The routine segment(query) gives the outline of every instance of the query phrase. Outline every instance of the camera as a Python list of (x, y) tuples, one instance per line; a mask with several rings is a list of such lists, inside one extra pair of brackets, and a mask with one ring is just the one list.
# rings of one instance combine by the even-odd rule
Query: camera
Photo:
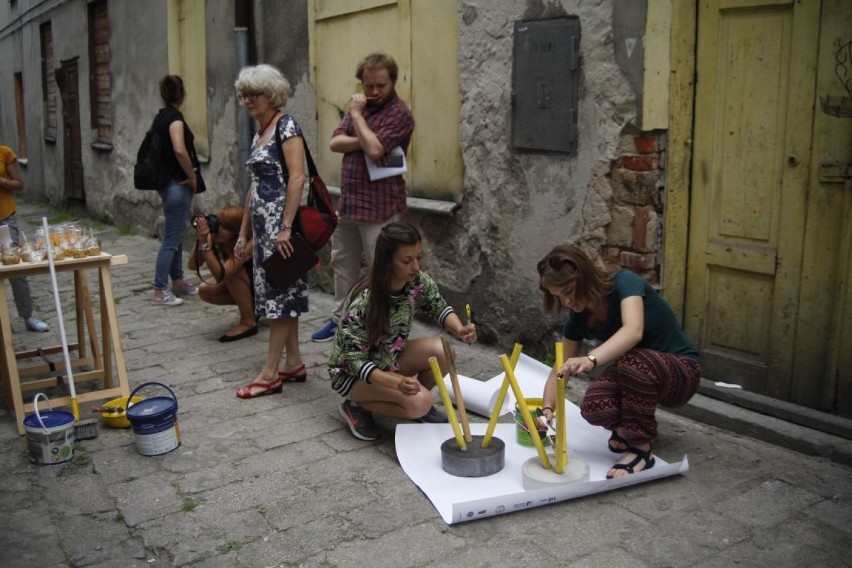
[(218, 216), (214, 214), (204, 215), (198, 215), (194, 216), (192, 220), (192, 226), (197, 228), (197, 223), (199, 218), (205, 218), (209, 229), (210, 233), (218, 233), (221, 226)]

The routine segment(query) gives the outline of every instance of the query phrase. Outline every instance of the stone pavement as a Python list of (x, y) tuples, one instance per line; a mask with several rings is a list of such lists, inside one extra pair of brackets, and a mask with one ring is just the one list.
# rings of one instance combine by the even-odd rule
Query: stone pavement
[[(158, 242), (95, 223), (106, 253), (128, 255), (129, 264), (113, 268), (116, 302), (131, 388), (152, 380), (170, 385), (177, 395), (182, 446), (169, 454), (151, 457), (138, 454), (131, 432), (100, 426), (98, 438), (79, 442), (76, 459), (62, 466), (40, 467), (29, 463), (24, 437), (18, 436), (9, 410), (0, 409), (0, 567), (240, 567), (307, 566), (313, 567), (538, 566), (604, 567), (852, 566), (852, 469), (821, 457), (813, 457), (660, 410), (660, 436), (654, 451), (671, 462), (687, 454), (691, 469), (686, 475), (535, 509), (449, 526), (400, 468), (395, 453), (392, 422), (381, 420), (385, 435), (378, 443), (354, 439), (336, 412), (339, 398), (330, 388), (324, 365), (328, 344), (310, 343), (309, 334), (322, 324), (332, 304), (328, 294), (312, 293), (310, 313), (300, 319), (301, 347), (309, 370), (308, 383), (285, 385), (284, 393), (245, 401), (236, 399), (233, 392), (256, 374), (266, 352), (267, 328), (252, 338), (224, 345), (214, 340), (236, 321), (234, 308), (209, 306), (192, 297), (178, 308), (152, 307), (150, 284)], [(54, 344), (59, 337), (48, 278), (33, 278), (31, 283), (38, 312), (52, 325), (49, 334), (27, 333), (9, 301), (17, 348)], [(499, 373), (498, 351), (490, 346), (456, 344), (459, 372), (484, 380)], [(39, 204), (21, 204), (22, 221), (34, 227), (50, 210)], [(64, 306), (73, 305), (70, 275), (59, 275)], [(584, 387), (579, 379), (570, 386), (568, 398), (577, 403)], [(434, 331), (418, 324), (416, 334)], [(66, 328), (74, 330), (66, 307)]]

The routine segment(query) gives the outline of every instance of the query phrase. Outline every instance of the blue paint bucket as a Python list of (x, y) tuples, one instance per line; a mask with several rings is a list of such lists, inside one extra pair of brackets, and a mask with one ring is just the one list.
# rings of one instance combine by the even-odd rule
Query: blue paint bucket
[[(33, 400), (34, 412), (26, 416), (23, 421), (26, 434), (30, 461), (38, 465), (56, 465), (64, 463), (73, 458), (74, 454), (75, 433), (74, 428), (75, 418), (74, 414), (64, 411), (54, 411), (50, 406), (50, 402), (43, 393), (37, 393)], [(38, 401), (40, 397), (45, 399), (48, 403), (49, 410), (40, 412), (38, 408)]]
[(169, 397), (161, 396), (148, 398), (125, 408), (125, 414), (130, 423), (134, 436), (137, 448), (140, 454), (150, 456), (165, 454), (180, 446), (180, 436), (177, 417), (178, 404), (174, 393), (168, 386), (155, 382), (149, 382), (138, 386), (131, 394), (128, 400), (132, 400), (138, 391), (146, 387), (153, 386), (161, 387), (169, 392)]

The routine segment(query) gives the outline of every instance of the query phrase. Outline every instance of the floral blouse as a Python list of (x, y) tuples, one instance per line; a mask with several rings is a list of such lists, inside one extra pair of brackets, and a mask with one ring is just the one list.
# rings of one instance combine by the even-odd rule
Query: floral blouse
[(390, 333), (380, 339), (377, 345), (369, 344), (366, 318), (370, 289), (365, 289), (345, 305), (333, 342), (328, 364), (333, 389), (343, 396), (348, 394), (357, 379), (366, 380), (371, 372), (377, 368), (389, 372), (398, 372), (398, 360), (405, 347), (416, 311), (420, 310), (432, 315), (443, 328), (446, 318), (454, 311), (441, 296), (434, 280), (422, 271), (413, 281), (407, 283), (400, 295), (391, 296), (390, 317)]

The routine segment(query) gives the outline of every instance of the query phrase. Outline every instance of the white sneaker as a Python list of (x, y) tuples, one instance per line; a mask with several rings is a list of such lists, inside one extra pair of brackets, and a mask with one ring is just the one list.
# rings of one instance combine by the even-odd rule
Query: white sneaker
[(25, 325), (28, 330), (36, 332), (44, 332), (48, 331), (48, 325), (43, 321), (33, 316), (25, 319)]
[(151, 303), (154, 305), (173, 306), (181, 305), (184, 301), (182, 299), (178, 298), (170, 291), (166, 290), (160, 295), (155, 294), (153, 299)]

